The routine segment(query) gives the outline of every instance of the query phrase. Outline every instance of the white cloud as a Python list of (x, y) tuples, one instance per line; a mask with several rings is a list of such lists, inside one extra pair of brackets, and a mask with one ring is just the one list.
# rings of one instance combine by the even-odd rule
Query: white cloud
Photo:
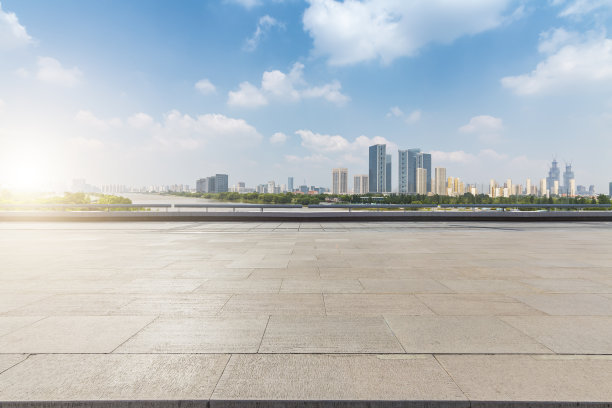
[(284, 24), (279, 22), (275, 19), (268, 15), (263, 15), (259, 20), (255, 31), (252, 36), (247, 39), (244, 47), (246, 51), (253, 51), (258, 47), (259, 43), (267, 34), (272, 28), (277, 27), (281, 29), (284, 29)]
[(119, 127), (123, 125), (122, 121), (118, 118), (114, 118), (106, 120), (96, 117), (91, 111), (85, 110), (79, 110), (75, 116), (76, 121), (87, 126), (101, 130), (105, 130), (114, 127)]
[(38, 71), (36, 75), (38, 80), (52, 84), (64, 86), (72, 87), (78, 84), (82, 76), (82, 72), (78, 68), (74, 67), (69, 69), (63, 67), (59, 61), (50, 57), (38, 57)]
[(441, 151), (431, 151), (432, 159), (434, 163), (442, 162), (443, 163), (468, 163), (474, 160), (475, 156), (462, 150), (458, 151), (447, 152)]
[(539, 50), (550, 54), (529, 73), (516, 76), (508, 76), (501, 79), (502, 85), (520, 95), (531, 95), (546, 92), (552, 90), (573, 87), (584, 87), (591, 84), (596, 84), (600, 89), (604, 84), (607, 88), (612, 87), (612, 40), (601, 35), (595, 37), (591, 33), (577, 41), (575, 36), (563, 31), (558, 30), (543, 37)]
[(26, 79), (30, 77), (30, 73), (27, 69), (23, 68), (20, 68), (15, 71), (15, 75), (23, 79)]
[(20, 24), (15, 13), (3, 11), (1, 3), (0, 4), (0, 51), (5, 51), (28, 45), (28, 44), (32, 43), (32, 38), (27, 32), (24, 26)]
[(216, 87), (207, 79), (202, 79), (195, 83), (195, 89), (199, 91), (201, 94), (205, 95), (210, 94), (216, 92)]
[(98, 150), (104, 148), (104, 143), (98, 139), (94, 138), (78, 137), (73, 138), (68, 141), (74, 146), (84, 150)]
[(568, 31), (563, 28), (557, 28), (546, 31), (540, 34), (538, 49), (539, 53), (550, 54), (554, 53), (562, 47), (568, 44), (579, 42), (579, 37), (578, 33)]
[(508, 18), (517, 18), (510, 10), (509, 17), (504, 15), (513, 0), (475, 0), (465, 1), (431, 0), (412, 1), (398, 0), (347, 0), (340, 2), (333, 0), (309, 0), (309, 6), (304, 13), (303, 20), (304, 28), (314, 40), (314, 54), (329, 57), (329, 63), (333, 65), (344, 65), (373, 60), (379, 60), (384, 64), (388, 64), (398, 57), (413, 56), (423, 47), (431, 43), (447, 44), (465, 35), (473, 35), (499, 26)]
[(262, 4), (261, 0), (225, 0), (225, 2), (229, 3), (233, 3), (244, 7), (248, 9), (250, 9), (256, 6), (260, 6)]
[(352, 142), (340, 135), (331, 135), (315, 133), (309, 130), (299, 130), (295, 132), (301, 139), (301, 145), (309, 150), (322, 153), (341, 153), (346, 154), (353, 153), (357, 153), (362, 156), (367, 155), (367, 150), (369, 146), (376, 144), (386, 144), (390, 152), (396, 145), (383, 137), (377, 136), (370, 138), (366, 136), (362, 135), (358, 137)]
[(404, 118), (404, 121), (409, 124), (413, 124), (419, 121), (422, 115), (422, 111), (418, 109), (410, 112), (407, 116), (399, 107), (395, 106), (389, 109), (391, 110), (385, 115), (388, 117), (395, 117)]
[(235, 91), (230, 91), (228, 94), (228, 105), (236, 107), (242, 107), (253, 108), (263, 106), (268, 104), (268, 100), (259, 89), (248, 82), (242, 82), (239, 87), (239, 90)]
[(138, 129), (142, 129), (147, 128), (154, 125), (154, 119), (150, 115), (140, 112), (135, 114), (134, 114), (128, 118), (127, 123), (132, 127)]
[(559, 14), (559, 16), (564, 17), (573, 17), (582, 16), (603, 8), (612, 8), (612, 3), (608, 0), (574, 0), (562, 10)]
[(5, 108), (6, 104), (1, 98), (0, 101), (0, 113), (4, 113), (3, 112)]
[(276, 132), (270, 137), (269, 142), (275, 144), (283, 144), (285, 143), (287, 139), (287, 135), (281, 132)]
[(501, 134), (503, 130), (503, 122), (501, 118), (498, 118), (487, 115), (479, 115), (471, 118), (468, 124), (461, 126), (458, 130), (462, 133), (477, 135), (481, 141), (489, 143), (499, 141), (501, 138)]
[(278, 70), (270, 71), (265, 71), (262, 76), (261, 86), (260, 89), (248, 82), (241, 83), (237, 91), (230, 91), (228, 95), (228, 105), (232, 106), (247, 107), (257, 107), (266, 105), (272, 100), (295, 102), (305, 99), (322, 98), (341, 107), (343, 105), (351, 99), (341, 92), (341, 84), (337, 81), (333, 81), (327, 84), (320, 86), (309, 86), (303, 77), (303, 73), (304, 65), (300, 63), (295, 63), (289, 73), (284, 73)]
[(315, 164), (319, 164), (331, 161), (329, 158), (321, 154), (314, 154), (302, 157), (294, 155), (285, 155), (285, 160), (291, 163), (298, 163)]

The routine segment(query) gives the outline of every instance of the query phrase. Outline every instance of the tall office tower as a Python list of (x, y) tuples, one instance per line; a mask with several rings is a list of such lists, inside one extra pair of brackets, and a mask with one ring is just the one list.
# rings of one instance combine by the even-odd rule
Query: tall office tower
[(446, 195), (447, 193), (446, 178), (446, 168), (439, 167), (435, 167), (435, 186), (434, 193), (438, 195)]
[(206, 178), (207, 180), (207, 187), (205, 192), (210, 193), (216, 193), (216, 178), (215, 176), (211, 176)]
[(224, 192), (228, 192), (228, 175), (226, 174), (217, 174), (214, 176), (215, 180), (215, 192), (218, 193)]
[(554, 160), (553, 158), (551, 169), (550, 167), (548, 178), (547, 176), (546, 181), (547, 186), (550, 190), (554, 188), (554, 182), (557, 181), (560, 185), (560, 170), (558, 167), (558, 163), (555, 158)]
[(408, 149), (406, 152), (406, 160), (407, 165), (406, 167), (407, 189), (407, 194), (416, 194), (416, 178), (417, 160), (417, 156), (420, 152), (420, 149)]
[(590, 185), (589, 188), (589, 195), (594, 196), (595, 194), (595, 187), (594, 185)]
[(547, 180), (548, 179), (544, 178), (540, 180), (540, 196), (545, 196), (547, 191)]
[(332, 194), (348, 194), (348, 168), (333, 168), (332, 171)]
[(489, 196), (491, 197), (495, 197), (496, 190), (497, 184), (495, 180), (494, 179), (490, 179), (489, 192)]
[(569, 180), (569, 194), (571, 197), (575, 197), (576, 195), (576, 189), (575, 178), (574, 180), (573, 178)]
[(554, 195), (559, 195), (559, 180), (555, 180), (553, 181), (552, 192), (550, 192)]
[(427, 193), (427, 169), (423, 168), (417, 168), (416, 171), (416, 184), (417, 194), (426, 195)]
[(205, 178), (201, 178), (196, 181), (196, 192), (202, 193), (206, 193), (207, 191), (207, 179)]
[(408, 194), (408, 150), (398, 150), (398, 194)]
[(386, 144), (378, 144), (369, 147), (369, 192), (374, 193), (383, 193), (386, 189)]
[(570, 181), (575, 178), (574, 176), (574, 172), (572, 171), (572, 167), (571, 163), (569, 164), (566, 163), (565, 170), (563, 174), (563, 182), (562, 193), (565, 194), (570, 194)]
[(390, 193), (391, 191), (392, 193), (392, 157), (389, 153), (386, 156), (386, 173), (385, 191)]
[(530, 195), (532, 194), (531, 187), (531, 179), (529, 178), (527, 178), (526, 183), (526, 195)]
[(447, 195), (452, 196), (454, 196), (454, 178), (450, 177), (447, 180), (446, 188), (447, 190)]
[(426, 170), (427, 180), (427, 192), (432, 192), (431, 179), (431, 173), (432, 175), (431, 166), (431, 154), (425, 153), (417, 153), (417, 168), (422, 168)]
[(271, 194), (273, 194), (275, 190), (275, 181), (268, 181), (266, 189), (266, 193)]
[(511, 179), (507, 179), (505, 188), (506, 186), (508, 189), (509, 195), (512, 195), (514, 191), (512, 187), (513, 187)]
[(354, 194), (367, 194), (368, 192), (369, 186), (368, 175), (355, 175), (354, 178)]
[(292, 177), (288, 177), (288, 180), (287, 189), (289, 192), (293, 192), (294, 186), (294, 178)]

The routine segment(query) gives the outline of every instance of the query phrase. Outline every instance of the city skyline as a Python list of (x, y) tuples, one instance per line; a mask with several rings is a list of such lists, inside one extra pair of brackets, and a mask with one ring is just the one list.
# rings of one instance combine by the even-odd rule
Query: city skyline
[[(577, 0), (534, 1), (494, 0), (444, 7), (436, 1), (418, 3), (320, 0), (182, 2), (180, 6), (168, 1), (104, 2), (4, 0), (0, 3), (0, 187), (67, 189), (72, 179), (85, 179), (93, 185), (112, 184), (141, 185), (183, 183), (193, 185), (196, 178), (224, 172), (251, 185), (291, 175), (309, 185), (329, 185), (329, 168), (346, 167), (354, 174), (368, 173), (367, 146), (385, 143), (391, 156), (392, 190), (398, 189), (398, 147), (419, 146), (432, 155), (432, 167), (442, 167), (470, 182), (487, 185), (489, 178), (523, 180), (546, 172), (552, 158), (575, 165), (576, 178), (596, 185), (598, 192), (606, 192), (611, 178), (612, 126), (612, 41), (609, 37), (611, 6), (608, 2)], [(328, 25), (343, 13), (351, 17), (347, 26)]]

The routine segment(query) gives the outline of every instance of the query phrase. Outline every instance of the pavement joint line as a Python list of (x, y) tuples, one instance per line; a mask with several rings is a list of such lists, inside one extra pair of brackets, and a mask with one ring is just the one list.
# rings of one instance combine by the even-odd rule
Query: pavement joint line
[(457, 387), (461, 392), (470, 404), (470, 407), (472, 403), (469, 396), (468, 395), (461, 387), (456, 380), (442, 363), (443, 362), (439, 361), (436, 354), (432, 353), (432, 357), (436, 360), (437, 364), (442, 368)]
[(382, 316), (383, 320), (385, 323), (385, 324), (393, 336), (404, 352), (406, 354), (408, 354), (404, 346), (401, 342), (397, 337), (397, 336), (390, 326), (385, 316), (383, 314)]
[(268, 319), (267, 320), (266, 325), (262, 334), (256, 353), (250, 353), (253, 354), (259, 354), (259, 350), (260, 350), (265, 336), (267, 331), (268, 326), (271, 318), (271, 315), (268, 315)]
[[(10, 366), (5, 369), (0, 371), (0, 375), (18, 365), (24, 362), (28, 359), (34, 354), (31, 353), (22, 353), (25, 354), (25, 358), (22, 360)], [(0, 408), (1, 406), (1, 400), (0, 402)], [(19, 354), (21, 353), (16, 353)], [(13, 354), (12, 352), (11, 354)]]
[[(124, 344), (141, 332), (144, 330), (153, 323), (160, 318), (160, 315), (157, 315), (156, 317), (152, 319), (152, 320), (122, 342), (117, 346), (109, 353), (103, 353), (106, 354), (112, 354), (119, 348)], [(73, 354), (77, 354), (75, 353), (70, 353)], [(120, 354), (122, 353), (118, 353), (116, 354)], [(56, 353), (59, 354), (61, 353)]]
[(207, 407), (211, 406), (210, 405), (210, 399), (211, 401), (213, 395), (217, 388), (219, 383), (221, 380), (232, 358), (233, 358), (233, 354), (229, 354), (225, 364), (222, 371), (217, 380), (215, 383), (214, 387), (212, 387), (212, 389), (208, 399)]

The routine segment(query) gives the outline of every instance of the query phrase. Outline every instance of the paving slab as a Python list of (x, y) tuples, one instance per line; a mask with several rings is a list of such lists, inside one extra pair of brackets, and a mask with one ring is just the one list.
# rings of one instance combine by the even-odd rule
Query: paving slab
[(264, 353), (400, 353), (404, 351), (382, 317), (308, 316), (295, 317), (271, 316), (259, 352)]
[(0, 374), (0, 401), (33, 401), (142, 400), (170, 400), (174, 399), (187, 400), (208, 400), (230, 356), (225, 355), (187, 355), (173, 354), (159, 355), (67, 354), (32, 355), (25, 361)]
[(18, 364), (25, 360), (29, 356), (26, 354), (0, 354), (0, 374), (5, 371)]
[(115, 353), (256, 353), (260, 344), (269, 319), (264, 316), (245, 319), (211, 317), (207, 318), (160, 318), (117, 348)]
[(367, 293), (453, 293), (454, 291), (448, 287), (433, 279), (381, 279), (361, 278), (359, 280)]
[(53, 316), (44, 319), (0, 337), (0, 349), (4, 353), (109, 353), (143, 328), (155, 318), (150, 316)]
[(414, 295), (438, 315), (532, 315), (542, 314), (543, 313), (525, 304), (518, 300), (505, 295), (497, 294), (418, 294)]
[(500, 294), (517, 293), (530, 293), (536, 290), (526, 284), (507, 279), (439, 279), (440, 283), (449, 288), (454, 292), (459, 293), (473, 293), (477, 294), (496, 293)]
[[(574, 406), (580, 406), (576, 402), (612, 402), (612, 358), (591, 358), (587, 356), (532, 356), (510, 355), (436, 355), (437, 359), (469, 399), (473, 401), (542, 401), (551, 403), (557, 401), (572, 402)], [(479, 406), (487, 407), (487, 403)]]
[(21, 307), (12, 310), (5, 314), (10, 315), (30, 316), (33, 315), (83, 315), (87, 316), (100, 315), (107, 315), (118, 310), (125, 305), (134, 299), (132, 296), (120, 295), (94, 294), (64, 294), (60, 295), (53, 295)]
[(612, 354), (612, 317), (604, 316), (515, 316), (502, 317), (502, 320), (544, 345), (556, 353), (575, 354)]
[(283, 279), (282, 284), (280, 289), (280, 293), (360, 293), (365, 290), (358, 280), (340, 279)]
[(325, 315), (325, 309), (322, 294), (292, 294), (284, 293), (282, 294), (239, 294), (232, 296), (220, 312), (219, 316), (251, 315), (255, 314), (260, 315)]
[(32, 324), (46, 317), (44, 316), (0, 316), (0, 337)]
[(543, 292), (550, 293), (612, 293), (612, 286), (611, 286), (590, 280), (577, 278), (575, 279), (550, 278), (546, 279), (523, 279), (520, 281), (537, 289)]
[(232, 296), (229, 294), (169, 294), (165, 295), (139, 296), (111, 314), (126, 315), (156, 315), (166, 317), (188, 317), (211, 316), (216, 315)]
[(233, 355), (224, 372), (211, 398), (211, 407), (222, 406), (224, 401), (231, 400), (247, 401), (251, 400), (274, 401), (278, 400), (301, 401), (316, 400), (320, 401), (365, 400), (376, 401), (380, 400), (400, 401), (439, 400), (466, 401), (465, 396), (432, 356), (382, 355), (306, 355), (282, 354), (280, 355)]
[(386, 319), (391, 329), (400, 342), (407, 353), (454, 353), (458, 354), (467, 353), (520, 353), (524, 354), (541, 353), (552, 353), (550, 349), (496, 317), (490, 316), (387, 316)]
[(414, 295), (408, 294), (324, 294), (326, 314), (331, 315), (370, 316), (391, 315), (396, 314), (403, 315), (430, 315), (434, 313), (430, 309)]
[[(18, 308), (31, 303), (35, 302), (48, 296), (43, 294), (32, 294), (22, 293), (22, 291), (18, 290), (17, 293), (2, 293), (0, 296), (0, 314), (7, 312), (13, 309)], [(5, 284), (6, 280), (1, 283)]]
[(224, 280), (216, 279), (214, 280), (210, 280), (203, 283), (195, 289), (194, 293), (221, 293), (225, 294), (252, 293), (278, 293), (281, 285), (282, 279), (255, 279), (233, 280)]
[(513, 297), (528, 305), (549, 315), (562, 315), (589, 316), (593, 315), (604, 316), (612, 316), (612, 299), (600, 294), (514, 294)]

